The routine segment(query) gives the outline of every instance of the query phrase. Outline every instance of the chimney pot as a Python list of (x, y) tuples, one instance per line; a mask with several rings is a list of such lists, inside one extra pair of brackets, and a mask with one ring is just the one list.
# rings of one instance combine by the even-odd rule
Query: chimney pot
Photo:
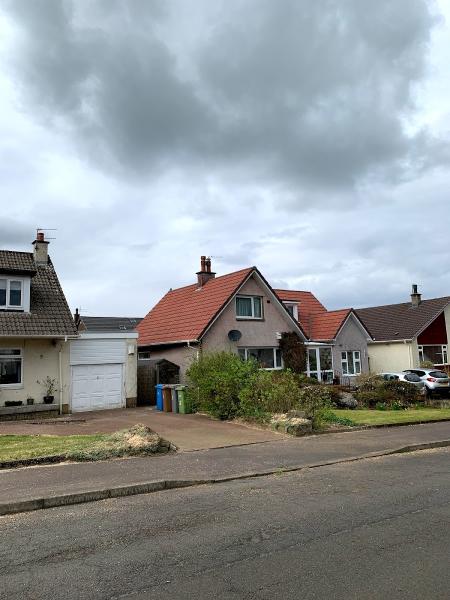
[(197, 271), (198, 287), (201, 288), (211, 279), (215, 278), (215, 273), (211, 271), (211, 259), (205, 256), (201, 256), (201, 269), (198, 273)]

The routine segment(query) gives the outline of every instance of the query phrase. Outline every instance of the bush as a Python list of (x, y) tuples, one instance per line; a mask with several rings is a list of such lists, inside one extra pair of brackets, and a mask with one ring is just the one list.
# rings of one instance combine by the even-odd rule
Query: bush
[(240, 405), (239, 410), (239, 416), (252, 417), (263, 420), (267, 420), (270, 413), (284, 413), (297, 407), (299, 402), (300, 388), (298, 377), (289, 370), (281, 371), (269, 371), (259, 370), (249, 378), (246, 385), (239, 394)]
[(325, 409), (323, 413), (323, 421), (329, 423), (341, 425), (346, 426), (355, 426), (355, 422), (348, 418), (336, 415), (333, 411), (329, 409)]
[(375, 408), (379, 410), (399, 410), (407, 408), (414, 405), (419, 401), (420, 397), (418, 389), (414, 386), (408, 383), (397, 380), (393, 380), (387, 381), (381, 380), (381, 383), (371, 391), (358, 390), (355, 395), (359, 404), (371, 408)]
[(331, 395), (329, 386), (325, 385), (315, 385), (311, 386), (306, 386), (300, 389), (299, 396), (299, 408), (305, 411), (306, 416), (312, 420), (313, 429), (319, 429), (323, 423), (326, 412), (331, 406)]
[(376, 374), (367, 373), (359, 375), (356, 379), (356, 385), (358, 392), (371, 392), (378, 389), (384, 383), (384, 379), (380, 376)]
[(187, 372), (190, 385), (187, 392), (188, 398), (196, 408), (207, 412), (213, 416), (222, 419), (233, 418), (238, 413), (240, 404), (239, 395), (240, 391), (247, 386), (249, 381), (258, 370), (258, 365), (254, 360), (244, 361), (236, 354), (229, 352), (215, 352), (213, 353), (203, 353), (197, 360), (192, 363)]

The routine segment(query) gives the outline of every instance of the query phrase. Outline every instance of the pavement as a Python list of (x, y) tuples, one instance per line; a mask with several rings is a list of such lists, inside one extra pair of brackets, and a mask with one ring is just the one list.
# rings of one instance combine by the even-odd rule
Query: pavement
[(0, 515), (104, 499), (110, 497), (140, 494), (164, 489), (225, 481), (307, 468), (347, 461), (360, 460), (366, 457), (388, 454), (418, 448), (450, 445), (450, 422), (438, 423), (313, 436), (302, 438), (292, 438), (247, 445), (170, 454), (159, 456), (121, 459), (89, 463), (67, 463), (0, 471)]
[(134, 409), (114, 410), (105, 410), (77, 413), (59, 419), (31, 421), (10, 421), (0, 422), (0, 435), (38, 435), (80, 435), (100, 433), (111, 433), (141, 423), (149, 427), (165, 439), (169, 440), (181, 450), (195, 450), (279, 440), (288, 436), (272, 431), (237, 423), (215, 420), (205, 415), (196, 414), (186, 415), (160, 412), (153, 407), (139, 407)]
[(0, 517), (0, 598), (7, 600), (108, 600), (296, 600), (300, 599), (448, 600), (450, 585), (449, 556), (450, 522), (450, 449), (438, 449), (338, 464), (281, 475), (130, 497)]

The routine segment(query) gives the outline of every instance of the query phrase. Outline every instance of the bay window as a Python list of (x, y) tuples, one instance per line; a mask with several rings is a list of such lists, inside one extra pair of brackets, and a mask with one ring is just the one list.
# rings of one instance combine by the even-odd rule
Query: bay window
[(262, 319), (262, 298), (259, 296), (236, 296), (236, 317), (243, 319)]
[(282, 363), (281, 352), (279, 348), (240, 348), (238, 351), (240, 357), (244, 360), (248, 360), (252, 358), (256, 360), (262, 369), (282, 369)]
[(0, 386), (19, 385), (22, 383), (22, 353), (20, 349), (0, 348)]
[(360, 351), (343, 351), (341, 353), (341, 357), (342, 375), (359, 375), (361, 372), (361, 362)]

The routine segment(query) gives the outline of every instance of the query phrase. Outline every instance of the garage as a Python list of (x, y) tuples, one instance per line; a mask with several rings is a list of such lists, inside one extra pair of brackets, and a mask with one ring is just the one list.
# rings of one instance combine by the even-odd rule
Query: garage
[(123, 408), (136, 405), (136, 389), (137, 359), (136, 350), (137, 334), (133, 331), (126, 331), (104, 332), (82, 331), (79, 338), (71, 342), (70, 350), (71, 388), (71, 412), (79, 412)]
[(123, 407), (123, 378), (122, 374), (123, 368), (122, 364), (103, 364), (99, 365), (83, 365), (73, 366), (72, 377), (72, 412), (119, 408)]

